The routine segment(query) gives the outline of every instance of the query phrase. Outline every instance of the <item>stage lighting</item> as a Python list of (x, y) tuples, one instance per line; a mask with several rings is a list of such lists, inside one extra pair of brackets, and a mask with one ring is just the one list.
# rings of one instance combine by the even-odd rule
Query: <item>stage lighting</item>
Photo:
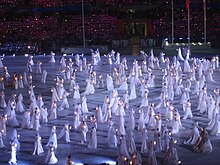
[(116, 165), (116, 162), (114, 161), (110, 161), (112, 160), (108, 161), (105, 163), (111, 165)]
[(13, 54), (13, 58), (14, 57), (17, 55)]
[(25, 54), (25, 57), (28, 57), (28, 54)]
[(67, 54), (63, 54), (64, 57), (68, 55)]

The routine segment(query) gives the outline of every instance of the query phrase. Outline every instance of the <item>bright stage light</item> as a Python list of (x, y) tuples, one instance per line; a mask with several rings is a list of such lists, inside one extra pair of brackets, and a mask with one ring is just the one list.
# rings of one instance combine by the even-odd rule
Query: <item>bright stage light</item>
[(63, 56), (67, 56), (67, 54), (63, 54)]
[(13, 54), (13, 58), (14, 57), (17, 55)]
[(26, 57), (28, 57), (28, 54), (23, 55)]
[(111, 165), (116, 165), (116, 162), (114, 161), (110, 161), (112, 160), (108, 161), (105, 163)]

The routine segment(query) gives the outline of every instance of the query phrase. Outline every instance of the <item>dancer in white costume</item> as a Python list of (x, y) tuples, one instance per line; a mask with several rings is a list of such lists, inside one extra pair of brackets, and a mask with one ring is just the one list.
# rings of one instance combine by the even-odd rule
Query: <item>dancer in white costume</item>
[(39, 108), (35, 108), (35, 109), (32, 119), (31, 123), (31, 127), (35, 130), (38, 131), (41, 126), (40, 125), (40, 112)]
[(18, 95), (18, 98), (16, 106), (16, 111), (19, 112), (24, 112), (25, 110), (25, 108), (23, 102), (23, 97), (21, 93)]
[(65, 109), (69, 108), (69, 103), (67, 97), (67, 96), (70, 94), (65, 91), (67, 90), (65, 90), (60, 99), (61, 99), (60, 108), (59, 106), (59, 111), (61, 111)]
[(64, 126), (64, 127), (58, 135), (58, 140), (62, 138), (63, 136), (64, 138), (66, 143), (69, 143), (70, 141), (70, 137), (71, 125), (70, 127), (69, 123), (66, 123)]
[(142, 140), (141, 149), (141, 153), (143, 153), (143, 154), (148, 152), (148, 132), (146, 128), (144, 128), (142, 132)]
[(18, 87), (21, 88), (19, 89), (24, 88), (23, 79), (22, 75), (20, 74), (18, 82)]
[(12, 104), (11, 107), (11, 108), (8, 112), (7, 114), (8, 118), (8, 125), (14, 127), (20, 126), (19, 125), (18, 121), (16, 117), (15, 106), (16, 108), (15, 102), (10, 103)]
[(126, 133), (124, 125), (125, 121), (124, 120), (124, 116), (122, 115), (120, 116), (119, 125), (119, 130), (118, 128), (119, 132), (119, 135), (124, 135), (122, 136), (126, 135)]
[(196, 122), (193, 124), (193, 128), (190, 134), (190, 135), (189, 139), (183, 142), (184, 144), (191, 145), (195, 145), (200, 137), (199, 127), (198, 122)]
[(49, 118), (49, 120), (53, 120), (57, 119), (57, 104), (55, 100), (54, 102), (52, 102), (51, 108), (51, 112)]
[(97, 139), (96, 128), (94, 127), (92, 127), (90, 135), (90, 139), (89, 143), (87, 147), (90, 149), (97, 149)]
[(47, 156), (45, 162), (49, 164), (55, 164), (59, 161), (58, 160), (55, 155), (55, 151), (56, 147), (55, 149), (53, 142), (50, 142), (48, 151)]
[(183, 108), (185, 112), (183, 119), (192, 118), (193, 117), (191, 109), (191, 104), (189, 99), (183, 106)]
[(123, 156), (127, 159), (123, 159), (126, 160), (128, 159), (129, 161), (131, 157), (130, 156), (128, 152), (126, 141), (125, 137), (123, 136), (121, 137), (120, 138), (120, 142), (118, 146), (118, 154), (119, 156)]
[(83, 113), (88, 113), (89, 112), (88, 109), (87, 104), (87, 100), (86, 96), (83, 96), (82, 99), (82, 104), (81, 109)]
[(120, 53), (118, 52), (117, 51), (116, 56), (115, 64), (120, 64)]
[(46, 83), (47, 74), (48, 74), (46, 70), (44, 69), (42, 73), (41, 83), (42, 81), (42, 83)]
[(163, 163), (165, 165), (177, 165), (181, 163), (179, 160), (178, 154), (175, 146), (176, 141), (171, 138), (170, 142), (169, 143), (169, 148), (166, 153), (164, 158)]
[(180, 115), (176, 109), (173, 114), (172, 127), (172, 134), (177, 134), (178, 133), (180, 129), (184, 129), (184, 127), (183, 127), (180, 119)]
[(200, 136), (199, 138), (193, 147), (193, 148), (195, 152), (204, 153), (211, 153), (213, 150), (211, 142), (208, 136), (208, 135), (207, 131), (203, 128), (203, 130), (202, 128), (200, 132)]
[(107, 90), (114, 90), (113, 80), (111, 75), (109, 74), (107, 74), (106, 80)]
[(217, 113), (215, 117), (215, 121), (212, 130), (211, 128), (211, 133), (209, 134), (216, 136), (218, 136), (220, 133), (220, 124), (219, 117), (219, 113)]
[(0, 130), (0, 149), (2, 148), (6, 148), (5, 147), (2, 137), (3, 138), (2, 132)]
[(51, 58), (50, 56), (50, 61), (48, 62), (52, 63), (55, 63), (56, 62), (55, 57), (55, 52), (54, 54), (52, 50), (50, 54)]
[(8, 163), (11, 164), (17, 164), (16, 151), (17, 153), (17, 145), (13, 140), (11, 143), (11, 157)]
[(49, 147), (50, 147), (51, 144), (51, 142), (55, 150), (57, 147), (57, 139), (56, 130), (56, 126), (53, 126), (51, 130), (51, 131), (48, 142), (46, 146)]
[(154, 144), (152, 140), (149, 145), (149, 148), (147, 160), (147, 164), (152, 165), (158, 165), (155, 153), (154, 148)]
[(141, 103), (140, 108), (145, 107), (149, 106), (148, 105), (148, 91), (145, 91), (145, 93), (142, 99)]
[(131, 83), (133, 84), (130, 84), (130, 88), (131, 92), (130, 93), (129, 100), (136, 99), (137, 98), (136, 91), (136, 87), (135, 83)]
[(75, 82), (74, 89), (73, 99), (80, 99), (80, 91), (79, 93), (80, 88), (77, 82), (76, 84)]
[(97, 118), (97, 122), (99, 123), (103, 123), (103, 115), (102, 110), (99, 104), (96, 108)]
[(82, 95), (87, 95), (94, 94), (95, 93), (95, 89), (93, 83), (89, 78), (87, 81), (86, 79), (87, 83), (86, 88), (84, 92), (83, 91)]
[(40, 137), (39, 133), (37, 133), (35, 138), (34, 147), (33, 155), (36, 155), (34, 154), (39, 155), (44, 152), (41, 142), (41, 135)]
[(82, 145), (87, 142), (87, 136), (86, 135), (88, 131), (88, 127), (85, 121), (83, 120), (80, 126), (80, 129), (82, 137), (81, 143)]
[(31, 113), (29, 111), (25, 111), (23, 115), (21, 127), (24, 129), (24, 128), (29, 129), (31, 129), (32, 125), (31, 127), (31, 115), (30, 117)]
[(128, 150), (130, 154), (134, 154), (135, 153), (137, 149), (136, 150), (136, 145), (134, 139), (134, 134), (132, 130), (129, 130), (128, 137)]

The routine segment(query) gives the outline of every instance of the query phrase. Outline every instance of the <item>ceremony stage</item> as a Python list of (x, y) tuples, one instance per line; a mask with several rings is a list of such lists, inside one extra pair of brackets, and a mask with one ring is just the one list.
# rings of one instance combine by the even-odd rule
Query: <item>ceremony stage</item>
[[(80, 142), (82, 138), (80, 132), (72, 130), (70, 133), (70, 143), (66, 143), (62, 140), (58, 140), (58, 148), (55, 153), (55, 154), (58, 159), (58, 165), (65, 165), (67, 157), (70, 153), (75, 164), (81, 165), (85, 164), (94, 165), (105, 163), (110, 165), (114, 165), (117, 160), (117, 148), (111, 148), (107, 146), (108, 123), (98, 124), (97, 134), (98, 148), (93, 150), (87, 148), (87, 143), (81, 146)], [(47, 147), (44, 146), (47, 144), (52, 125), (57, 126), (57, 134), (60, 132), (66, 122), (68, 122), (73, 126), (74, 118), (74, 105), (80, 102), (80, 100), (73, 100), (73, 93), (70, 92), (68, 99), (70, 106), (68, 109), (62, 111), (58, 111), (58, 120), (49, 121), (47, 124), (42, 124), (39, 132), (42, 138), (42, 144), (46, 152), (39, 156), (32, 155), (32, 153), (34, 146), (36, 131), (27, 129), (17, 128), (18, 134), (20, 135), (19, 140), (21, 144), (21, 150), (17, 154), (18, 165), (31, 165), (46, 164), (44, 163), (47, 153)], [(216, 136), (209, 136), (213, 147), (213, 152), (209, 154), (195, 153), (191, 146), (183, 145), (183, 141), (188, 139), (192, 126), (195, 121), (199, 121), (199, 126), (206, 127), (209, 121), (206, 114), (202, 115), (197, 115), (199, 110), (196, 110), (198, 102), (198, 96), (194, 94), (190, 93), (190, 95), (192, 106), (192, 112), (194, 116), (192, 119), (182, 120), (182, 123), (185, 128), (173, 136), (177, 141), (176, 147), (180, 159), (183, 165), (217, 165), (220, 161), (219, 157), (220, 153), (220, 137)], [(56, 63), (49, 63), (49, 55), (40, 55), (33, 58), (35, 63), (34, 70), (38, 60), (42, 62), (42, 70), (46, 69), (48, 73), (46, 84), (41, 84), (41, 75), (37, 75), (33, 73), (33, 84), (36, 97), (40, 94), (42, 95), (45, 106), (50, 114), (51, 98), (51, 88), (56, 85), (54, 79), (56, 78), (60, 64), (61, 55), (55, 55)], [(26, 70), (26, 63), (29, 57), (21, 56), (6, 56), (3, 60), (3, 64), (8, 67), (9, 73), (12, 75), (15, 71), (18, 75)], [(96, 114), (95, 106), (104, 104), (103, 103), (105, 96), (110, 94), (110, 91), (107, 91), (106, 88), (97, 88), (94, 94), (86, 96), (89, 112), (88, 117), (93, 114)], [(142, 134), (137, 128), (139, 116), (140, 105), (142, 99), (139, 92), (140, 86), (136, 86), (138, 98), (130, 101), (130, 109), (133, 108), (135, 112), (136, 127), (134, 133), (134, 137), (137, 148), (140, 152)], [(149, 89), (149, 103), (158, 104), (159, 100), (155, 99), (160, 96), (161, 89), (162, 71), (157, 69), (152, 70), (156, 77), (155, 79), (156, 87)], [(6, 149), (0, 149), (0, 165), (6, 165), (10, 158), (10, 151), (9, 138), (13, 129), (9, 127), (7, 129), (7, 137), (4, 138)], [(13, 93), (16, 94), (22, 93), (24, 100), (24, 105), (28, 108), (30, 104), (29, 99), (28, 88), (20, 89), (16, 90), (11, 87), (5, 87), (6, 102)], [(94, 70), (97, 74), (102, 73), (105, 77), (107, 73), (112, 73), (113, 68), (119, 65), (111, 65), (106, 64), (107, 59), (101, 54), (102, 61), (98, 66), (94, 66)], [(219, 87), (220, 77), (220, 70), (215, 70), (213, 75), (215, 82), (208, 82), (208, 94), (213, 94), (213, 90), (217, 87)], [(76, 72), (76, 80), (80, 87), (80, 94), (85, 90), (86, 83), (85, 80), (88, 76), (83, 72)], [(131, 67), (134, 59), (138, 60), (140, 65), (143, 58), (140, 56), (122, 55), (122, 57), (126, 57), (127, 59), (129, 70)], [(175, 96), (174, 102), (174, 107), (179, 110), (180, 115), (183, 116), (182, 105), (179, 104), (180, 96)], [(164, 111), (161, 109), (156, 109), (156, 113), (160, 111), (163, 119), (162, 124), (167, 124), (170, 130), (172, 124), (164, 119)], [(162, 161), (165, 155), (162, 151), (155, 154), (160, 165), (162, 165)], [(154, 130), (148, 130), (149, 142), (153, 140)], [(115, 121), (115, 127), (118, 128), (119, 124), (119, 116), (113, 116), (113, 121)], [(130, 121), (128, 119), (128, 112), (125, 117), (125, 127), (128, 127)], [(147, 165), (146, 162), (147, 154), (141, 154), (143, 161), (143, 165)], [(17, 113), (18, 120), (21, 124), (22, 117), (22, 113)], [(64, 86), (68, 93), (69, 83), (65, 82)], [(183, 74), (183, 81), (185, 82), (188, 77), (188, 74)], [(68, 55), (67, 54), (66, 59), (72, 58), (74, 62), (74, 56)], [(91, 123), (89, 117), (87, 123), (89, 128), (91, 128)], [(119, 90), (119, 96), (122, 97), (124, 93)], [(86, 56), (89, 62), (91, 62), (91, 56)], [(87, 141), (89, 141), (90, 133), (88, 133)], [(1, 108), (0, 112), (1, 114), (5, 111)], [(129, 72), (127, 70), (126, 75), (128, 76)], [(74, 69), (78, 69), (75, 65)], [(157, 57), (159, 54), (155, 54)]]

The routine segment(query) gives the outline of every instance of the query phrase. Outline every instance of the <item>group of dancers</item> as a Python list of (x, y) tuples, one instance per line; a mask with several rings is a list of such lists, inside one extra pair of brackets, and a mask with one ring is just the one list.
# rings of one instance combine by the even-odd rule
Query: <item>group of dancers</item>
[[(142, 51), (143, 58), (139, 60), (134, 59), (128, 62), (126, 57), (121, 58), (119, 53), (117, 53), (113, 50), (101, 58), (100, 52), (97, 50), (91, 52), (91, 59), (82, 55), (75, 55), (75, 58), (62, 56), (60, 63), (56, 62), (55, 53), (51, 52), (49, 63), (54, 63), (60, 65), (54, 78), (54, 86), (51, 86), (51, 104), (46, 106), (43, 100), (44, 93), (40, 94), (36, 97), (35, 92), (39, 85), (47, 83), (47, 76), (51, 76), (49, 72), (41, 69), (42, 63), (39, 59), (35, 65), (34, 56), (30, 56), (27, 62), (26, 69), (22, 73), (14, 72), (12, 77), (6, 67), (0, 59), (0, 66), (2, 73), (0, 80), (0, 105), (2, 114), (0, 120), (0, 148), (10, 148), (3, 143), (7, 137), (7, 127), (13, 127), (13, 132), (10, 138), (11, 158), (8, 163), (11, 164), (17, 164), (16, 152), (20, 150), (19, 136), (16, 131), (18, 127), (29, 130), (34, 130), (36, 133), (32, 155), (44, 155), (44, 146), (42, 146), (41, 136), (39, 130), (48, 127), (44, 124), (54, 120), (59, 120), (58, 111), (72, 111), (74, 115), (74, 122), (66, 121), (62, 130), (57, 132), (56, 125), (52, 126), (48, 141), (46, 145), (48, 152), (45, 157), (45, 162), (49, 164), (55, 164), (59, 161), (56, 156), (58, 145), (58, 141), (61, 140), (71, 145), (71, 132), (78, 132), (81, 136), (81, 140), (78, 144), (86, 147), (89, 149), (97, 149), (98, 145), (97, 136), (97, 132), (102, 125), (108, 125), (108, 130), (106, 136), (106, 140), (108, 147), (115, 148), (116, 150), (118, 164), (122, 165), (127, 164), (142, 164), (142, 158), (145, 157), (148, 165), (157, 165), (158, 161), (155, 153), (160, 152), (165, 153), (162, 163), (169, 165), (176, 165), (181, 163), (175, 146), (178, 145), (175, 135), (185, 128), (182, 123), (183, 120), (194, 120), (192, 131), (188, 138), (183, 141), (183, 145), (191, 145), (194, 152), (207, 153), (212, 152), (212, 145), (208, 135), (217, 136), (220, 132), (219, 118), (220, 98), (220, 91), (217, 85), (213, 92), (208, 91), (209, 83), (214, 82), (213, 73), (219, 71), (219, 59), (217, 55), (209, 59), (190, 58), (189, 51), (184, 58), (180, 48), (176, 57), (166, 57), (162, 52), (159, 57), (154, 56), (153, 50), (150, 51), (149, 55)], [(94, 95), (98, 94), (97, 89), (105, 89), (108, 93), (105, 98), (97, 97), (103, 102), (96, 106), (94, 110), (86, 104), (91, 100), (87, 100), (88, 95)], [(200, 115), (208, 118), (209, 122), (206, 126), (200, 127), (199, 122), (192, 119), (194, 115)], [(110, 65), (113, 71), (105, 74), (96, 70), (96, 65)], [(162, 93), (153, 100), (148, 98), (154, 88), (160, 88)], [(8, 87), (14, 92), (10, 97), (6, 104), (5, 97), (5, 92)], [(29, 105), (24, 103), (23, 94), (19, 91), (28, 92)], [(77, 78), (82, 72), (86, 82), (85, 91), (81, 81)], [(137, 146), (136, 133), (142, 136), (140, 151)], [(192, 95), (198, 102), (197, 109), (193, 107), (191, 99)], [(183, 106), (180, 109), (175, 108), (174, 100)], [(130, 103), (141, 99), (137, 106), (132, 107)], [(35, 83), (34, 75), (38, 78), (41, 76), (39, 84)], [(15, 115), (22, 115), (22, 119), (20, 122)], [(89, 133), (89, 139), (86, 138)], [(71, 106), (73, 101), (74, 107)]]

